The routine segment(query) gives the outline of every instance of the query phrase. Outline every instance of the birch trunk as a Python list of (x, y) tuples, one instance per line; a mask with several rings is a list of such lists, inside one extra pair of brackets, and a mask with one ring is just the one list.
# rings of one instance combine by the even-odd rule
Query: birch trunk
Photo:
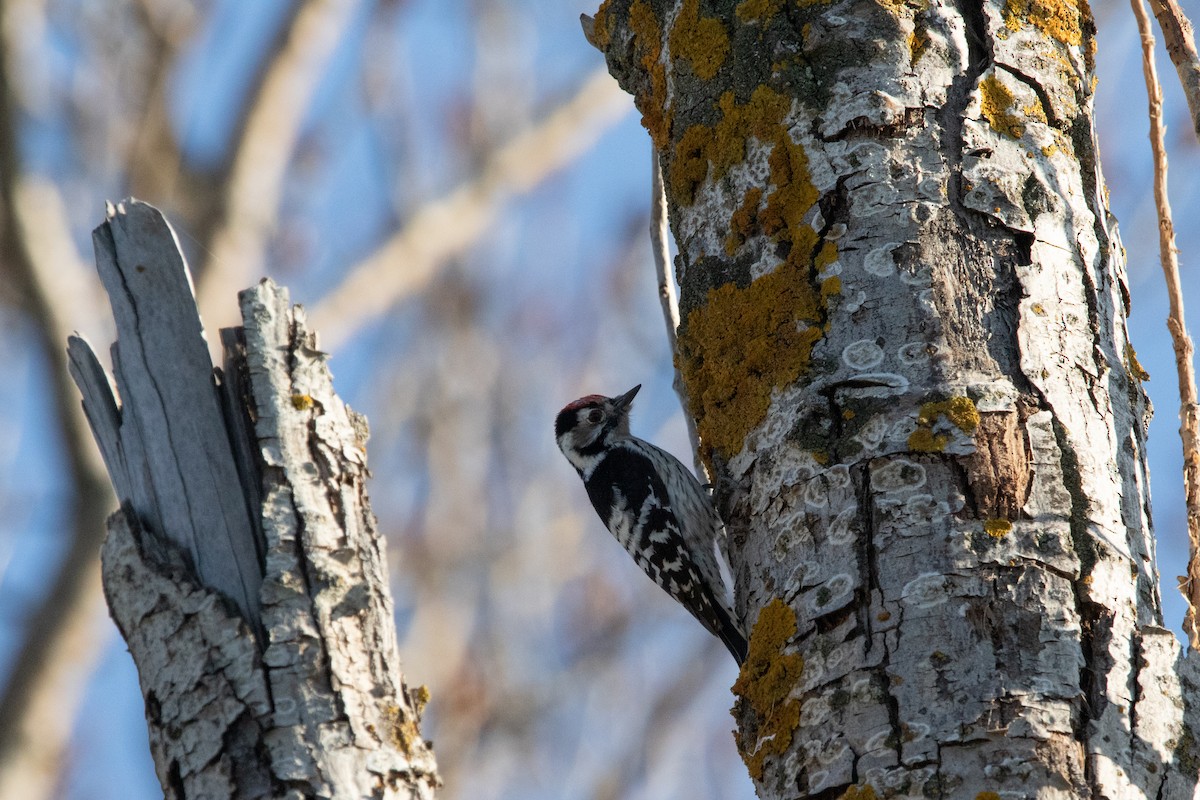
[(245, 327), (222, 331), (226, 368), (214, 377), (188, 274), (172, 231), (155, 208), (127, 200), (94, 233), (98, 267), (111, 300), (119, 336), (112, 355), (120, 406), (90, 346), (73, 336), (69, 348), (73, 373), (122, 507), (110, 519), (102, 553), (104, 593), (138, 668), (156, 770), (167, 798), (432, 798), (438, 780), (432, 752), (418, 731), (424, 689), (409, 690), (401, 675), (384, 554), (366, 493), (366, 420), (341, 403), (302, 309), (289, 306), (286, 291), (267, 281), (239, 296)]
[(664, 167), (682, 296), (678, 357), (728, 528), (738, 610), (752, 631), (749, 658), (734, 687), (737, 742), (761, 798), (1184, 798), (1197, 794), (1197, 670), (1161, 622), (1144, 453), (1148, 405), (1139, 382), (1145, 377), (1127, 340), (1124, 254), (1105, 204), (1092, 119), (1094, 28), (1086, 0), (918, 1), (870, 0), (605, 0), (590, 32), (615, 77), (633, 94)]

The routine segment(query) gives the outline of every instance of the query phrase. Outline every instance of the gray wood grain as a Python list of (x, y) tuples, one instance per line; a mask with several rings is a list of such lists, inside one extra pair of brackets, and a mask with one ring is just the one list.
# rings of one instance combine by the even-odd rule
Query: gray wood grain
[[(234, 601), (246, 619), (257, 625), (261, 568), (250, 509), (243, 493), (188, 272), (173, 231), (158, 210), (137, 200), (109, 207), (108, 220), (93, 232), (97, 266), (111, 303), (118, 334), (113, 353), (117, 389), (122, 400), (117, 461), (124, 461), (125, 472), (122, 502), (128, 501), (152, 536), (161, 536), (187, 554), (199, 581)], [(85, 377), (95, 368), (84, 366), (79, 373)], [(96, 400), (95, 414), (105, 414)], [(102, 418), (111, 425), (111, 413)]]

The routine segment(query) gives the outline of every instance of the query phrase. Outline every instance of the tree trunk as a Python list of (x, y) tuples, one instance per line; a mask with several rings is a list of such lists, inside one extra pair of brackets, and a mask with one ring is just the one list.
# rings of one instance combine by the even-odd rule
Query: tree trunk
[(752, 633), (749, 658), (735, 686), (738, 745), (762, 798), (1180, 798), (1194, 795), (1200, 756), (1194, 737), (1197, 671), (1161, 622), (1144, 453), (1148, 406), (1139, 382), (1145, 377), (1127, 340), (1124, 254), (1106, 207), (1092, 122), (1094, 28), (1086, 0), (986, 2), (606, 0), (590, 31), (615, 76), (634, 96), (663, 164), (678, 255), (682, 318), (678, 356), (728, 529), (738, 608)]
[(425, 692), (408, 689), (401, 675), (384, 551), (366, 495), (366, 420), (341, 403), (302, 309), (290, 307), (286, 292), (267, 280), (239, 296), (246, 327), (222, 331), (226, 368), (214, 378), (187, 271), (172, 231), (155, 208), (127, 200), (94, 233), (98, 266), (113, 306), (119, 337), (113, 356), (120, 407), (92, 350), (78, 337), (69, 343), (73, 374), (122, 506), (110, 519), (102, 555), (105, 596), (139, 670), (156, 772), (168, 798), (362, 797), (431, 798), (438, 783), (433, 753), (418, 729)]

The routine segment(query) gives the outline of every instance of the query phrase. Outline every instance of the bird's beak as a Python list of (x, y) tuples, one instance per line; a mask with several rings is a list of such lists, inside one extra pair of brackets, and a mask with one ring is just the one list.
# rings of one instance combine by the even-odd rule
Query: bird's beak
[(623, 410), (629, 407), (641, 387), (641, 384), (635, 386), (630, 390), (623, 394), (613, 399), (614, 404), (618, 410)]

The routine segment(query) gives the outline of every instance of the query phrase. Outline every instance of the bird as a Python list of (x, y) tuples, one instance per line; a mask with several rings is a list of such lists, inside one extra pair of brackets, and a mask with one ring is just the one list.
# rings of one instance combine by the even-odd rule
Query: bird
[(689, 469), (670, 453), (630, 433), (630, 409), (641, 384), (618, 396), (586, 395), (564, 406), (555, 419), (556, 444), (582, 480), (593, 507), (606, 527), (647, 576), (691, 613), (711, 633), (721, 640), (740, 666), (747, 657), (747, 641), (742, 627), (729, 602), (714, 548), (725, 528), (713, 505), (710, 494)]

